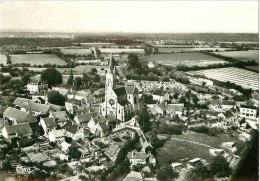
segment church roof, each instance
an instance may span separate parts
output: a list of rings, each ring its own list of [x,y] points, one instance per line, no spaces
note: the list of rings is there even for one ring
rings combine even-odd
[[[120,96],[125,94],[126,96],[126,91],[125,87],[116,87],[113,89],[116,95],[119,96]]]

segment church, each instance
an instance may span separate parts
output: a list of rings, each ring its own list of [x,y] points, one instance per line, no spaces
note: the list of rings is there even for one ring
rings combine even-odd
[[[129,86],[127,85],[123,86],[119,86],[115,85],[116,77],[115,61],[113,58],[112,53],[110,56],[109,71],[108,69],[106,73],[105,94],[105,100],[100,106],[100,114],[105,117],[109,115],[113,116],[114,117],[122,122],[128,121],[133,115],[134,111],[139,110],[139,100],[138,96],[139,94],[138,89],[134,86]]]

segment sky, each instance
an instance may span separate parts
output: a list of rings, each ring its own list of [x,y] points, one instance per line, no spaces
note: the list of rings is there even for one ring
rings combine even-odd
[[[29,30],[32,31],[44,31],[81,32],[126,32],[167,33],[199,33],[208,32],[231,33],[258,33],[258,1],[72,1],[33,1],[8,1],[0,3],[0,31],[8,30],[21,31]]]

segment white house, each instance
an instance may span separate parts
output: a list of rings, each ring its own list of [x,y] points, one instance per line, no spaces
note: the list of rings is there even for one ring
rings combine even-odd
[[[50,142],[57,142],[55,141],[60,142],[61,142],[65,140],[65,136],[63,131],[61,130],[52,130],[54,131],[50,131],[48,137]]]
[[[248,119],[256,119],[257,117],[257,108],[253,106],[241,105],[239,109],[240,111],[240,112],[239,116],[242,117],[246,118],[246,119],[250,118]]]
[[[27,90],[29,90],[30,94],[33,94],[38,93],[42,90],[47,90],[48,88],[48,84],[43,84],[45,83],[38,81],[40,80],[37,80],[33,81],[27,84]]]
[[[5,125],[2,130],[2,134],[4,138],[8,139],[10,142],[12,138],[23,137],[29,137],[33,134],[32,130],[29,125],[28,123],[22,123],[24,124],[14,125]]]
[[[51,131],[56,129],[57,125],[54,118],[52,117],[48,117],[46,118],[42,118],[40,119],[40,123],[39,123],[42,127],[44,131],[45,135],[46,135]]]
[[[131,166],[136,165],[145,165],[146,163],[146,158],[147,156],[145,152],[141,152],[133,151],[131,152],[129,152],[127,156],[128,157],[131,164]]]

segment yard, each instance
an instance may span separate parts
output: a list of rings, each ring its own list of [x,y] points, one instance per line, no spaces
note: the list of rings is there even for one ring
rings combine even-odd
[[[7,65],[6,59],[7,61],[7,59],[5,55],[0,54],[0,64]]]
[[[17,55],[10,55],[12,64],[19,64],[24,63],[32,65],[38,65],[51,64],[62,65],[66,65],[66,62],[60,59],[60,58],[53,54],[21,54]]]
[[[213,53],[218,54],[224,56],[231,57],[238,60],[243,61],[256,60],[254,61],[259,62],[259,54],[258,50],[250,50],[248,51],[233,51],[219,52],[215,52]]]
[[[140,58],[141,61],[150,62],[150,61],[155,62],[159,64],[168,65],[174,65],[172,66],[180,65],[184,65],[192,67],[193,66],[205,66],[213,64],[217,64],[222,63],[220,64],[229,63],[225,61],[219,58],[218,58],[208,55],[198,52],[193,52],[191,53],[179,53],[167,54],[163,54],[151,55]]]

